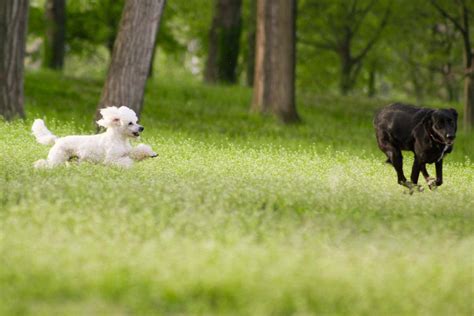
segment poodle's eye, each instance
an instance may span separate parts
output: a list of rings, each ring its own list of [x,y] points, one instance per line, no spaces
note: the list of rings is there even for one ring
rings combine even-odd
[[[128,126],[129,124],[129,126],[134,124],[132,123],[134,122],[129,122]]]

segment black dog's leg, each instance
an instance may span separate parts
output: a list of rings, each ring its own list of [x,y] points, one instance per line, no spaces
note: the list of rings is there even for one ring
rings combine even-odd
[[[436,186],[441,186],[443,182],[443,176],[442,172],[443,166],[443,160],[440,160],[435,163],[436,171]]]
[[[430,177],[428,173],[426,168],[426,164],[421,164],[420,167],[422,173],[425,179],[428,180],[429,176]]]
[[[397,173],[398,181],[399,184],[407,187],[411,189],[412,187],[411,183],[407,181],[403,171],[403,157],[400,150],[396,149],[397,148],[392,148],[391,150],[387,152],[388,157],[389,156],[392,163]]]
[[[415,158],[412,169],[411,177],[410,177],[413,184],[417,187],[418,191],[423,191],[423,189],[421,186],[417,185],[419,177],[420,172],[422,167],[422,165],[419,161],[415,155]]]
[[[410,177],[413,184],[417,184],[418,182],[419,176],[421,169],[421,165],[418,161],[416,157],[415,158],[412,169],[411,177]]]
[[[429,173],[428,173],[426,168],[426,164],[421,164],[421,171],[431,191],[432,190],[436,188],[436,179],[431,177],[430,177]]]

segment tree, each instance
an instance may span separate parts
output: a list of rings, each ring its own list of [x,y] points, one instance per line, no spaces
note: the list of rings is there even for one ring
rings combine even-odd
[[[258,0],[257,5],[257,23],[255,73],[253,99],[251,109],[254,111],[264,113],[273,113],[285,123],[295,122],[299,120],[295,105],[295,36],[296,0]]]
[[[214,16],[209,34],[209,44],[208,55],[205,72],[205,81],[211,83],[220,82],[231,83],[235,83],[237,79],[236,70],[237,62],[239,51],[240,37],[242,25],[241,12],[242,0],[215,0],[215,9]]]
[[[104,107],[125,105],[130,107],[139,115],[142,108],[145,86],[149,72],[150,65],[158,29],[165,3],[165,0],[126,0],[121,19],[118,33],[114,45],[111,62],[97,111]]]
[[[460,12],[459,16],[454,14],[444,7],[441,6],[437,0],[431,0],[432,4],[441,15],[452,23],[459,33],[461,34],[464,46],[463,56],[465,73],[464,76],[464,127],[466,131],[470,131],[474,126],[474,53],[470,36],[470,28],[469,24],[472,7],[468,9],[468,0],[458,0],[454,1],[456,5],[456,9]]]
[[[339,85],[341,94],[346,95],[354,88],[365,58],[375,45],[379,39],[388,22],[390,14],[390,1],[379,18],[375,12],[376,5],[379,1],[375,0],[365,1],[355,0],[347,1],[341,1],[336,4],[332,1],[308,0],[301,10],[313,12],[318,15],[325,15],[324,19],[307,14],[306,19],[303,23],[313,30],[317,28],[318,32],[305,32],[308,36],[298,38],[303,43],[312,46],[317,49],[329,50],[338,55],[340,65],[340,81]],[[362,34],[364,30],[367,34]]]
[[[66,37],[66,0],[47,0],[45,8],[46,27],[44,53],[44,66],[49,68],[58,70],[63,68],[64,64]]]
[[[24,117],[24,112],[23,105],[24,101],[23,92],[23,74],[24,68],[23,63],[25,51],[29,0],[5,0],[0,2],[0,115],[6,119],[10,120],[16,117]]]
[[[255,50],[256,28],[256,18],[257,4],[257,0],[250,0],[250,13],[248,19],[247,32],[247,60],[246,81],[248,86],[252,87],[254,82],[255,62]]]

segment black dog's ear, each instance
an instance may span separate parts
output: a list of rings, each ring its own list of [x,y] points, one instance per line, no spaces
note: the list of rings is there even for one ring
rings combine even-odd
[[[451,108],[447,110],[449,111],[453,114],[455,119],[459,118],[458,117],[458,114],[456,110],[454,108]]]
[[[433,125],[432,114],[435,112],[433,111],[429,111],[424,117],[422,121],[422,123],[423,125],[431,127],[432,123]]]

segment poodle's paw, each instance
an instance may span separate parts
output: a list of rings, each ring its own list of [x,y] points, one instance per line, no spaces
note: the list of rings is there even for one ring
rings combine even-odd
[[[34,164],[34,168],[39,169],[48,168],[49,166],[47,160],[43,159],[41,159],[37,161]]]
[[[143,144],[139,144],[139,145],[131,150],[130,157],[133,159],[138,161],[143,160],[149,158],[154,158],[158,156],[158,154],[152,150],[152,149],[149,145]]]

